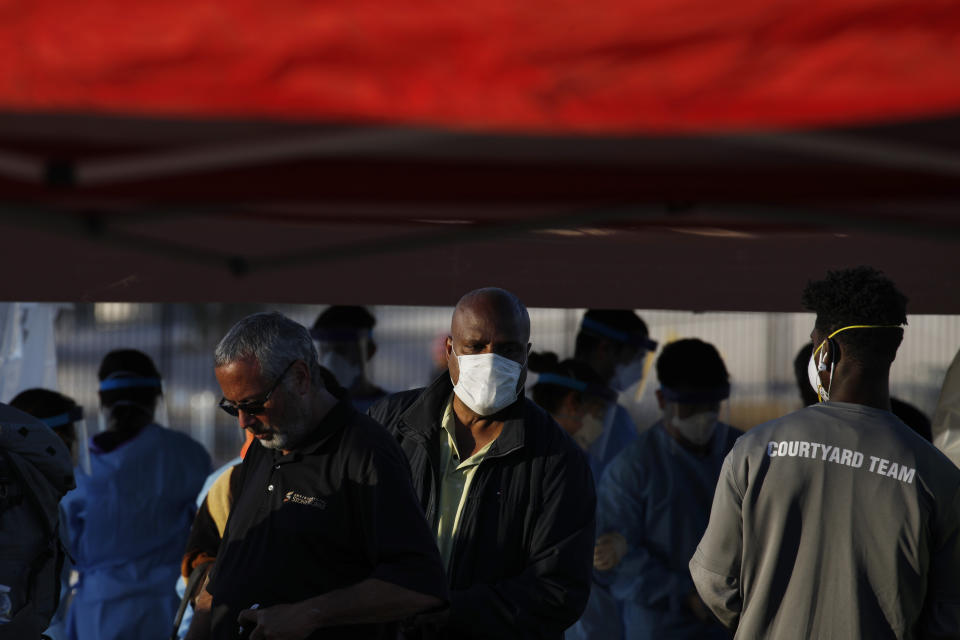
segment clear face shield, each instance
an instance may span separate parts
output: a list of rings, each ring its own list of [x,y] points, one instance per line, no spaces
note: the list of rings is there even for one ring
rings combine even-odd
[[[74,460],[76,466],[86,475],[91,475],[91,468],[90,453],[89,449],[90,445],[89,441],[90,437],[88,426],[89,417],[85,417],[74,422],[75,433],[76,439],[75,443]]]
[[[647,368],[647,351],[640,349],[631,353],[629,359],[618,364],[615,368],[614,373],[608,385],[616,391],[621,393],[626,391],[638,383],[644,378]]]
[[[88,433],[84,410],[82,406],[75,406],[65,413],[39,419],[53,430],[69,448],[73,467],[88,475],[90,474],[90,465]]]
[[[719,415],[719,421],[728,425],[732,424],[731,413],[731,408],[729,398],[728,398],[720,402]]]
[[[169,419],[163,382],[160,378],[144,377],[132,372],[116,371],[100,382],[99,389],[101,393],[111,391],[126,389],[133,389],[156,390],[156,394],[149,406],[130,400],[117,400],[108,407],[101,404],[98,414],[98,433],[110,429],[114,421],[114,411],[121,407],[136,407],[147,415],[154,424],[169,425]]]
[[[367,370],[368,362],[367,357],[370,341],[369,337],[363,335],[350,339],[326,340],[313,340],[317,349],[319,363],[333,374],[339,384],[345,388],[349,389],[359,381],[367,379]]]
[[[651,356],[657,351],[658,343],[650,338],[646,333],[624,331],[607,325],[585,315],[581,322],[581,330],[609,340],[619,345],[620,357],[607,384],[614,391],[621,393],[640,383],[645,377],[652,360]]]
[[[594,397],[584,403],[584,412],[581,419],[581,427],[573,436],[575,440],[584,450],[588,450],[597,443],[603,441],[609,436],[615,415],[616,403],[611,400]]]
[[[167,397],[163,383],[161,381],[160,393],[155,400],[153,423],[165,426],[170,426],[170,420],[169,409],[167,401]]]
[[[541,384],[558,386],[578,393],[579,400],[570,405],[566,398],[561,406],[555,409],[554,417],[558,422],[584,450],[588,450],[599,442],[601,447],[608,435],[615,416],[617,394],[605,386],[588,383],[560,373],[548,372],[528,377],[527,383],[534,379],[533,388]]]
[[[157,396],[154,406],[151,408],[135,402],[127,401],[118,401],[108,407],[101,405],[98,415],[98,428],[97,433],[101,433],[110,429],[114,419],[113,414],[114,410],[123,407],[135,407],[141,410],[146,414],[152,416],[151,422],[165,426],[169,426],[167,406],[165,396]]]

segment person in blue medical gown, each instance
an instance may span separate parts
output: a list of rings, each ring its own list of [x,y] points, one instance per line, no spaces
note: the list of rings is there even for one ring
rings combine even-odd
[[[539,374],[532,390],[533,400],[548,412],[573,438],[585,451],[589,451],[591,447],[604,432],[604,417],[610,415],[610,409],[616,404],[617,394],[604,384],[600,376],[584,363],[571,359],[560,362],[554,353],[531,353],[528,359],[528,366],[531,371]],[[621,611],[606,586],[594,579],[586,608],[580,619],[564,633],[567,640],[617,640],[622,637]]]
[[[154,423],[154,415],[162,387],[159,373],[148,355],[132,349],[108,352],[99,369],[100,399],[106,429],[89,440],[91,474],[78,476],[77,488],[63,500],[70,531],[70,549],[80,576],[67,621],[69,638],[76,640],[165,639],[169,634],[178,603],[170,587],[179,575],[181,557],[195,511],[195,499],[210,469],[210,457],[201,445],[185,435]]]
[[[528,359],[528,369],[538,375],[531,394],[534,401],[549,413],[566,432],[585,450],[589,450],[598,437],[602,436],[603,420],[610,406],[616,402],[617,394],[606,386],[599,375],[582,362],[571,359],[560,362],[555,353],[531,353]]]
[[[649,338],[648,329],[644,321],[631,310],[591,309],[585,313],[576,339],[574,359],[584,363],[597,373],[604,384],[618,393],[625,391],[642,381],[644,373],[647,354],[656,350],[658,344]],[[626,409],[618,404],[612,404],[604,419],[604,428],[587,451],[595,479],[599,480],[609,462],[637,437],[636,426]]]
[[[729,638],[728,633],[713,617],[697,595],[687,565],[706,528],[722,462],[742,432],[718,420],[720,403],[729,396],[728,372],[714,346],[696,339],[684,339],[666,345],[656,363],[660,387],[657,392],[663,418],[642,434],[606,468],[598,494],[598,530],[602,532],[595,556],[595,567],[622,606],[625,636],[628,640]]]

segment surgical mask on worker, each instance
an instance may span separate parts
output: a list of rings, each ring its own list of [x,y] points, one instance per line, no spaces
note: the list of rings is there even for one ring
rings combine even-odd
[[[613,376],[608,385],[617,392],[622,392],[638,382],[643,378],[645,367],[645,353],[641,353],[628,363],[621,363],[616,366]]]
[[[123,428],[126,423],[119,421],[116,414],[129,414],[131,410],[151,417],[151,421],[160,424],[164,424],[154,419],[157,413],[157,409],[163,406],[161,403],[153,407],[149,407],[133,401],[127,400],[119,400],[109,406],[101,406],[98,412],[98,427],[100,433],[112,429]]]
[[[582,449],[588,450],[593,443],[601,436],[604,426],[604,420],[592,414],[583,415],[581,427],[571,437],[580,445]]]
[[[675,404],[670,417],[670,425],[686,440],[697,447],[707,445],[712,437],[718,422],[719,413],[715,411],[700,412],[684,418],[679,418]]]
[[[458,361],[459,369],[459,377],[454,387],[454,393],[467,407],[480,416],[488,416],[494,414],[512,404],[519,395],[518,385],[523,369],[521,364],[497,354],[489,353],[469,355],[458,355],[453,352]]]
[[[320,364],[331,372],[342,387],[350,388],[357,380],[360,376],[362,371],[359,365],[350,361],[340,354],[334,351],[326,351],[320,358]]]

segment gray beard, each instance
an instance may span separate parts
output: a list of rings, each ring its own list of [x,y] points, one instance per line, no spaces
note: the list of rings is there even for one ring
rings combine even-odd
[[[273,450],[287,450],[288,434],[284,433],[284,434],[273,433],[268,439],[258,439],[258,441],[262,447]]]
[[[269,439],[260,440],[261,445],[268,449],[289,451],[298,447],[310,433],[315,425],[310,424],[307,409],[294,405],[284,419],[285,424],[281,432],[274,432]]]

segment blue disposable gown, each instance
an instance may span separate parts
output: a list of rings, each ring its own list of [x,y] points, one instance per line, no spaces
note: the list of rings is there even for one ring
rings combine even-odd
[[[68,635],[73,640],[165,639],[169,636],[178,603],[171,587],[179,574],[183,551],[195,511],[195,499],[210,469],[210,457],[202,446],[184,434],[151,423],[136,436],[108,453],[91,447],[91,475],[78,475],[77,488],[63,499],[70,530],[70,547],[80,577],[68,615]]]
[[[621,404],[615,404],[605,413],[604,428],[600,436],[592,443],[587,452],[591,468],[594,474],[595,481],[599,482],[608,464],[622,451],[639,437],[636,426],[628,411]]]
[[[625,637],[629,640],[670,638],[675,639],[705,639],[730,637],[719,624],[703,624],[689,610],[686,599],[695,589],[687,566],[707,526],[714,492],[724,458],[742,432],[722,423],[717,425],[708,456],[701,458],[682,448],[658,422],[623,451],[608,467],[601,481],[598,497],[598,532],[620,532],[627,539],[628,551],[616,568],[605,573],[613,595],[622,606]]]
[[[620,608],[604,582],[604,575],[595,573],[588,602],[583,614],[576,624],[566,631],[565,637],[569,640],[619,640],[623,635]],[[639,438],[634,422],[625,408],[616,403],[606,412],[603,432],[588,450],[588,459],[598,487],[604,471],[611,461],[630,444]]]

